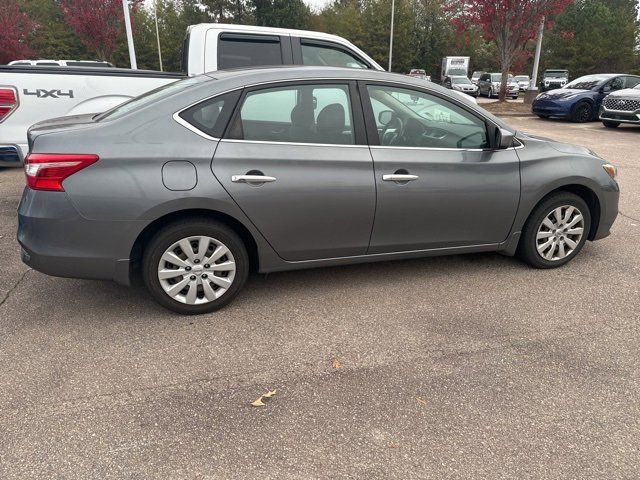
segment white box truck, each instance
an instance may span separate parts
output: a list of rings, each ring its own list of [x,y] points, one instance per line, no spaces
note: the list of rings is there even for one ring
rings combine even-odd
[[[466,56],[448,56],[443,58],[442,63],[441,77],[441,81],[444,81],[445,78],[451,76],[463,76],[468,77],[469,71],[469,67],[470,57]]]

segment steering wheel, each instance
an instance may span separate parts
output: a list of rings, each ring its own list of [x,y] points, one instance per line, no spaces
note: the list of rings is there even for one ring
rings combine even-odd
[[[404,135],[404,123],[401,118],[394,113],[391,119],[384,127],[381,133],[380,137],[382,145],[392,145],[400,138]],[[393,132],[387,132],[393,128],[396,130]]]

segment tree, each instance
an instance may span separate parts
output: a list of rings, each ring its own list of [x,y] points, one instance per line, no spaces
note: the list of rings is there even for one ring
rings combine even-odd
[[[61,4],[65,20],[77,34],[84,45],[101,60],[111,60],[118,43],[118,38],[124,30],[124,14],[121,0],[62,0]],[[131,11],[135,12],[145,0],[129,0]]]
[[[0,9],[0,64],[4,64],[17,59],[29,57],[33,54],[33,50],[26,44],[26,38],[30,32],[35,27],[33,23],[25,13],[21,11],[20,7],[17,0],[3,0],[3,5]]]
[[[508,74],[513,65],[521,56],[526,49],[530,41],[536,38],[540,24],[544,21],[548,29],[551,25],[550,17],[561,13],[574,0],[451,0],[447,9],[453,13],[453,23],[461,33],[471,25],[479,25],[486,40],[496,45],[502,74],[502,79],[499,97],[500,101],[505,101]]]
[[[311,29],[311,9],[301,0],[251,0],[254,12],[256,24],[262,26],[301,29]]]
[[[640,52],[637,48],[636,39],[640,39],[640,22],[638,18],[638,3],[634,0],[579,0],[569,6],[564,13],[558,16],[545,41],[545,52],[542,63],[549,68],[569,68],[572,77],[595,73],[611,72],[632,73],[638,61]]]

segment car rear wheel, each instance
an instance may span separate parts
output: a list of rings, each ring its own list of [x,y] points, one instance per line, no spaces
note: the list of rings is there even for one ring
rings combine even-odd
[[[577,104],[574,108],[572,112],[572,121],[579,123],[584,123],[592,120],[593,116],[593,108],[591,104],[584,101]]]
[[[549,115],[537,114],[538,117],[542,119],[547,119],[551,117]]]
[[[569,192],[558,192],[546,198],[532,212],[524,227],[519,247],[519,255],[525,262],[534,267],[544,269],[560,267],[573,259],[583,247],[589,235],[591,220],[589,207],[581,197]]]
[[[249,267],[248,254],[242,241],[235,232],[223,224],[205,219],[194,219],[170,225],[156,234],[145,248],[143,259],[143,277],[145,285],[154,299],[165,308],[187,315],[205,313],[217,310],[230,302],[239,293],[247,278]]]
[[[615,128],[619,127],[620,123],[620,122],[607,121],[603,121],[603,125],[607,128]]]

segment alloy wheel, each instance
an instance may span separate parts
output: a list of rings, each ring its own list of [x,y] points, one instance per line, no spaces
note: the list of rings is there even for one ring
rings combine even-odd
[[[548,261],[560,261],[572,254],[578,247],[582,239],[584,232],[584,218],[579,209],[574,206],[569,205],[565,205],[553,209],[544,218],[538,228],[536,238],[536,246],[538,254],[544,259]]]
[[[233,283],[236,273],[236,262],[229,248],[218,240],[207,236],[190,236],[173,243],[161,256],[157,271],[158,279],[162,288],[168,296],[179,302],[190,305],[198,305],[208,303],[219,298],[226,293]]]

